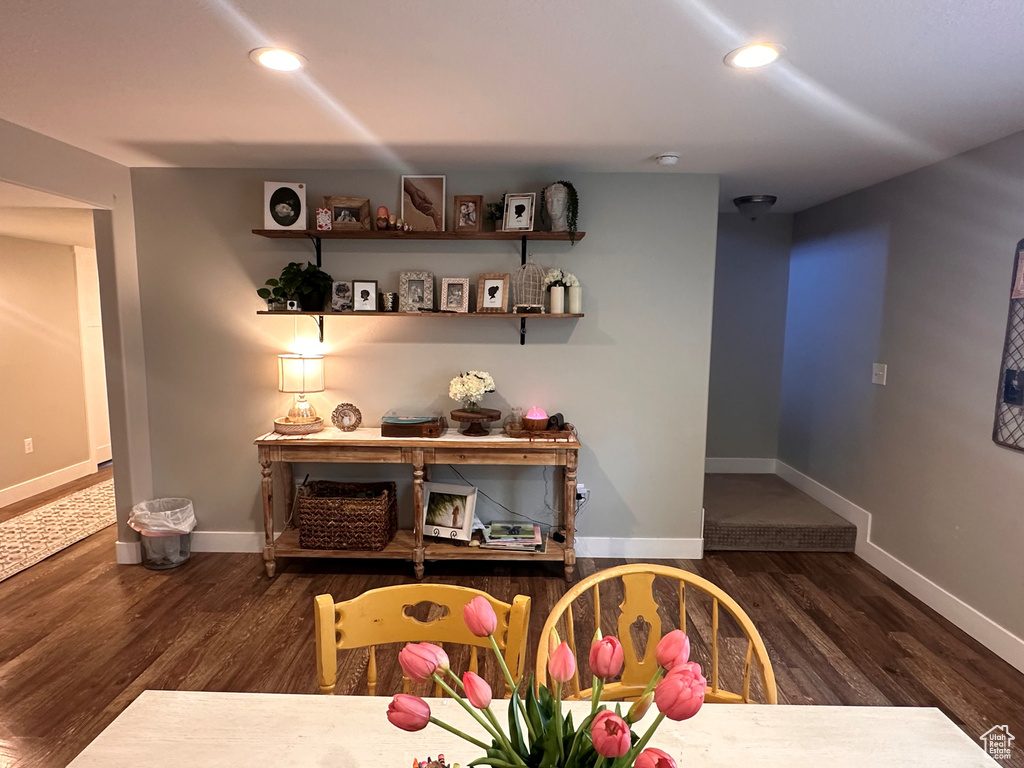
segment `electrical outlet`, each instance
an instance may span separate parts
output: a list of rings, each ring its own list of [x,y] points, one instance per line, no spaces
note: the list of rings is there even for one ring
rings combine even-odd
[[[576,493],[577,507],[578,508],[589,501],[590,495],[590,490],[586,488],[585,484],[581,483],[577,483]]]
[[[34,452],[33,438],[26,438],[24,441],[24,448],[25,454],[30,454]]]
[[[877,385],[886,386],[887,370],[887,365],[880,363],[874,363],[872,367],[872,383]]]

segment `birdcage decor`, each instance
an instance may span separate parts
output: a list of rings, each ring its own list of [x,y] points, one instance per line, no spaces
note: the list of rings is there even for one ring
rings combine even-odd
[[[547,271],[529,258],[514,274],[513,279],[513,313],[544,313],[544,278]]]

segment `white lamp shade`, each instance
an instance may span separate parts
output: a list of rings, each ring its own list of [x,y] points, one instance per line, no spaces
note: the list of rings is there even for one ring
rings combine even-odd
[[[278,356],[279,364],[279,391],[287,393],[301,393],[320,392],[325,390],[324,369],[324,359],[322,355],[283,354]]]

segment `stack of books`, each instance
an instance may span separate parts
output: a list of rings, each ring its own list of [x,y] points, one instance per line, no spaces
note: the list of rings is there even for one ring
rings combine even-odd
[[[482,549],[530,552],[545,552],[546,542],[539,525],[531,523],[503,522],[484,525]]]

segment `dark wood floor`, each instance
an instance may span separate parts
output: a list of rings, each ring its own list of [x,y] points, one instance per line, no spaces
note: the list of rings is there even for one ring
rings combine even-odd
[[[113,563],[115,534],[112,526],[0,584],[0,765],[64,767],[144,689],[171,689],[313,693],[315,689],[312,596],[326,591],[343,600],[372,587],[412,582],[409,566],[397,563],[288,561],[275,580],[266,579],[259,555],[198,554],[177,570],[154,572]],[[974,739],[993,725],[1008,724],[1012,733],[1024,734],[1024,677],[851,554],[725,553],[677,563],[718,583],[745,607],[763,634],[777,674],[781,703],[796,704],[938,706]],[[519,592],[533,596],[532,636],[535,640],[548,611],[566,587],[557,567],[521,565],[475,567],[460,563],[428,565],[428,580],[478,587],[506,601]],[[354,652],[343,655],[338,693],[364,693],[365,654]],[[398,688],[395,664],[382,664],[382,685],[387,692]],[[583,576],[622,561],[583,560],[578,569]],[[1008,765],[1024,766],[1024,749],[1018,748]],[[465,663],[453,654],[453,667]]]

